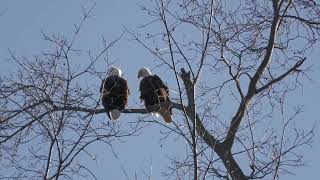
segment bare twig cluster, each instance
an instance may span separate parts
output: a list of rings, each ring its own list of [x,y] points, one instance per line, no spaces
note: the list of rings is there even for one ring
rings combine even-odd
[[[94,159],[94,152],[86,151],[90,145],[98,142],[104,143],[112,148],[112,143],[123,137],[135,134],[140,127],[136,125],[128,125],[112,124],[105,121],[97,121],[96,115],[105,111],[98,109],[100,101],[96,82],[100,82],[106,76],[105,72],[99,72],[96,68],[100,62],[109,64],[107,55],[108,51],[118,40],[108,42],[103,39],[102,48],[99,52],[83,51],[76,48],[77,40],[82,27],[92,11],[93,7],[83,10],[83,16],[79,25],[75,25],[73,36],[69,38],[58,35],[49,35],[43,32],[43,39],[48,42],[54,47],[52,51],[44,52],[40,55],[33,58],[19,57],[11,50],[11,62],[17,64],[18,69],[13,76],[1,77],[0,90],[0,179],[55,179],[85,177],[97,178],[85,161],[81,161],[79,156]],[[87,64],[78,64],[76,60],[80,56],[88,59]],[[82,79],[93,79],[87,81]]]

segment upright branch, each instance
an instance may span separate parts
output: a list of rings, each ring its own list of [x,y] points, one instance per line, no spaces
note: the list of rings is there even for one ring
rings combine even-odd
[[[193,115],[195,114],[194,113],[192,109],[188,104],[187,111],[189,116],[191,120],[195,119],[197,134],[200,138],[204,140],[206,144],[216,152],[223,162],[223,163],[227,169],[233,179],[247,179],[247,178],[233,157],[231,151],[225,148],[225,146],[217,140],[214,136],[210,134],[203,124],[198,114]],[[181,77],[184,83],[187,93],[188,97],[188,101],[189,103],[191,99],[192,100],[194,104],[194,100],[192,94],[193,94],[192,90],[193,84],[190,78],[190,73],[188,73],[183,69],[181,69]]]
[[[224,144],[226,148],[231,150],[237,132],[246,110],[250,103],[250,102],[254,96],[258,93],[257,88],[258,83],[262,75],[270,63],[272,59],[272,53],[274,48],[275,42],[277,36],[277,32],[280,18],[279,9],[279,1],[277,0],[273,0],[273,18],[269,36],[268,44],[265,50],[265,55],[254,75],[251,79],[249,85],[247,93],[243,99],[242,99],[237,111],[233,118],[232,118],[230,126],[225,139],[223,143]]]

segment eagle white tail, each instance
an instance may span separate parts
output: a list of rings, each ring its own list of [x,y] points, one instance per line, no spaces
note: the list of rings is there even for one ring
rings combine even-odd
[[[157,113],[163,118],[166,123],[171,123],[172,121],[172,119],[171,114],[169,109],[164,107],[161,107],[158,111]]]
[[[121,114],[121,113],[118,109],[114,109],[110,111],[109,114],[111,118],[112,121],[117,121],[119,118]]]
[[[156,117],[157,119],[160,115],[156,112],[151,112],[151,115]]]

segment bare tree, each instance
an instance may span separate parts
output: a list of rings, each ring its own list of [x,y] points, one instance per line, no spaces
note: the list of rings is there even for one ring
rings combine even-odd
[[[83,16],[81,22],[75,28],[72,37],[68,38],[58,35],[49,35],[43,32],[43,39],[49,42],[54,50],[45,52],[33,58],[19,57],[11,50],[11,63],[16,63],[18,70],[13,76],[1,77],[0,88],[0,102],[1,106],[0,113],[0,179],[62,179],[84,177],[96,179],[95,175],[85,161],[81,161],[79,156],[94,159],[93,152],[87,151],[88,146],[98,142],[104,143],[112,148],[112,142],[118,141],[122,137],[133,135],[140,128],[138,124],[132,125],[125,125],[110,123],[102,119],[95,116],[100,113],[104,113],[103,109],[98,109],[100,101],[99,84],[106,76],[105,72],[100,72],[95,68],[100,65],[107,68],[110,63],[108,59],[108,53],[110,49],[119,39],[109,42],[103,39],[101,50],[96,52],[75,49],[81,29],[88,18],[94,6],[83,10]],[[86,56],[89,61],[85,64],[81,64],[76,61],[78,57]]]
[[[170,127],[170,132],[175,132],[188,141],[190,148],[190,156],[186,157],[183,161],[173,158],[172,171],[165,174],[171,177],[176,174],[178,178],[187,176],[191,170],[193,179],[205,179],[211,177],[226,179],[277,179],[281,173],[290,173],[290,166],[303,166],[303,154],[298,153],[300,147],[311,143],[313,135],[313,126],[308,130],[299,129],[293,122],[303,110],[298,104],[295,109],[291,109],[286,106],[288,97],[293,91],[302,86],[303,79],[308,77],[306,73],[308,68],[304,65],[308,56],[318,42],[320,30],[320,7],[317,2],[308,0],[297,1],[289,0],[242,0],[237,2],[225,0],[212,0],[200,1],[192,0],[172,1],[156,0],[153,7],[141,7],[153,19],[141,28],[147,29],[154,26],[161,30],[157,32],[147,33],[144,37],[131,31],[127,30],[136,40],[159,60],[158,67],[165,67],[172,71],[176,79],[177,104],[172,105],[181,112],[183,121],[175,119],[175,128]],[[239,164],[239,159],[246,159],[244,163]],[[221,112],[227,115],[221,115],[215,112]],[[226,119],[228,114],[233,118]]]
[[[102,80],[106,74],[95,70],[101,61],[108,64],[107,53],[117,40],[107,43],[104,39],[102,51],[96,53],[80,51],[74,48],[80,30],[91,10],[84,10],[84,16],[80,24],[75,27],[74,35],[70,39],[55,35],[42,34],[44,38],[55,46],[54,50],[33,58],[19,57],[11,51],[11,58],[20,67],[16,76],[2,77],[0,85],[0,159],[0,166],[9,169],[0,178],[22,178],[47,179],[72,178],[79,176],[96,178],[88,166],[76,160],[80,154],[92,158],[91,154],[85,149],[95,142],[104,142],[112,147],[112,142],[122,137],[135,134],[142,126],[144,122],[152,122],[168,128],[164,138],[175,135],[188,143],[187,155],[183,160],[172,157],[172,163],[164,175],[171,179],[181,179],[187,177],[191,179],[277,179],[283,173],[290,173],[291,166],[303,166],[303,156],[298,150],[311,143],[313,136],[313,126],[310,130],[300,129],[293,122],[298,118],[303,108],[288,109],[287,100],[294,90],[302,86],[308,68],[304,65],[313,48],[318,42],[320,30],[320,5],[313,0],[241,0],[236,2],[229,0],[191,0],[173,1],[155,0],[152,7],[142,7],[153,19],[141,28],[147,29],[153,26],[157,27],[158,32],[146,30],[146,37],[127,29],[126,30],[131,36],[158,59],[155,67],[168,69],[175,78],[175,83],[169,85],[178,95],[172,95],[175,118],[172,125],[164,124],[149,118],[139,120],[134,124],[127,125],[106,123],[106,121],[95,121],[99,113],[104,113],[104,109],[98,109],[100,97],[97,85],[89,81],[85,85],[80,81],[84,79]],[[89,63],[85,65],[79,65],[70,59],[83,54],[88,55]],[[128,109],[123,112],[142,114],[148,113],[145,109]]]

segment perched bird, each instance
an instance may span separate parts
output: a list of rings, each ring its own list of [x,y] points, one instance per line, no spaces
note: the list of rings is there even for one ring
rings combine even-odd
[[[129,93],[129,90],[127,82],[124,78],[121,77],[122,72],[119,68],[115,67],[110,67],[108,71],[108,78],[104,79],[101,86],[100,91],[102,94],[102,104],[109,118],[114,121],[118,120],[120,116],[122,109],[123,111],[126,105],[127,105]]]
[[[141,93],[140,98],[140,99],[144,101],[145,105],[145,106],[148,111],[155,112],[161,115],[165,122],[168,123],[172,122],[171,111],[171,102],[169,98],[169,89],[157,75],[152,75],[151,71],[147,68],[144,67],[139,70],[138,74],[138,78],[142,78],[139,89]],[[158,107],[155,110],[154,107]]]

